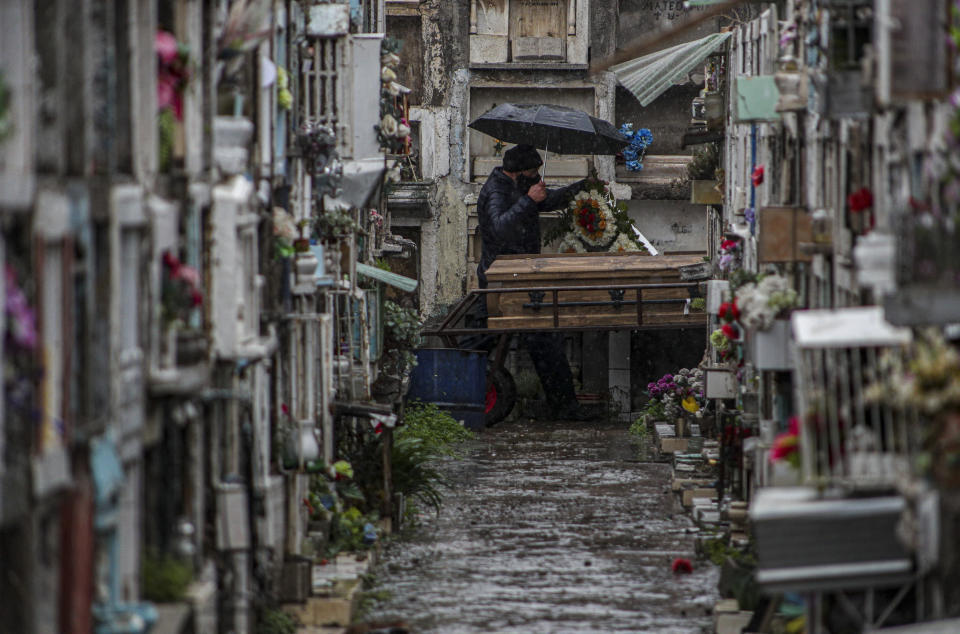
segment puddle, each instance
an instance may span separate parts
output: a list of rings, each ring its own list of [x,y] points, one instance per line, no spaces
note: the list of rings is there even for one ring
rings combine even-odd
[[[707,562],[695,562],[693,525],[669,489],[670,465],[641,461],[625,429],[604,423],[539,423],[510,423],[488,430],[471,443],[464,459],[443,464],[454,488],[447,491],[441,515],[425,515],[420,526],[386,545],[376,569],[377,585],[371,590],[386,598],[367,611],[371,620],[404,620],[417,632],[617,632],[699,633],[712,631],[711,609],[716,599],[717,571]],[[670,567],[676,556],[694,560],[694,574],[675,576]]]

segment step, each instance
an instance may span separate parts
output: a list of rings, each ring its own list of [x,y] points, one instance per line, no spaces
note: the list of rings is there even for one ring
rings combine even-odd
[[[285,604],[282,609],[296,618],[305,626],[320,627],[338,626],[343,627],[350,625],[358,606],[362,582],[359,578],[350,580],[337,580],[329,590],[327,596],[314,596],[309,598],[302,604]]]
[[[694,487],[682,490],[681,497],[682,503],[685,508],[689,508],[693,507],[695,499],[705,499],[709,500],[715,498],[717,494],[716,488],[710,487]]]

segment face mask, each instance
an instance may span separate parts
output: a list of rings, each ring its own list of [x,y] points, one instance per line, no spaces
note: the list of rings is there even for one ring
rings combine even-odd
[[[521,174],[517,178],[517,186],[519,190],[525,193],[529,190],[529,188],[536,184],[541,180],[539,176],[531,177]]]

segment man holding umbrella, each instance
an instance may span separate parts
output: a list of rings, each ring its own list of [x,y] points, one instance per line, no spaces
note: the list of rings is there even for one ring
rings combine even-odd
[[[480,288],[487,288],[485,272],[499,255],[516,254],[539,254],[541,241],[539,212],[560,209],[582,188],[583,180],[560,189],[547,190],[538,170],[543,163],[534,146],[523,144],[514,147],[504,153],[502,166],[494,168],[480,191],[477,206],[482,252],[478,270]],[[562,336],[554,333],[532,333],[520,335],[521,342],[529,353],[554,416],[564,420],[585,420],[589,418],[576,399],[572,375],[563,347]],[[483,313],[479,318],[483,320],[486,315],[485,306],[481,306]]]

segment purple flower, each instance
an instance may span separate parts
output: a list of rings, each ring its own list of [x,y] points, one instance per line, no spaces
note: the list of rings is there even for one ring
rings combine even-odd
[[[24,294],[17,284],[15,273],[11,267],[7,266],[5,271],[6,295],[5,308],[8,315],[8,329],[14,343],[22,348],[31,350],[36,347],[38,338],[36,327],[36,316],[34,311],[29,305]]]
[[[668,382],[673,380],[673,375],[668,373],[669,374],[665,374],[662,378],[663,381],[667,381]]]
[[[678,385],[676,383],[672,382],[668,384],[668,389],[672,390],[670,391],[675,391],[678,389]]]

